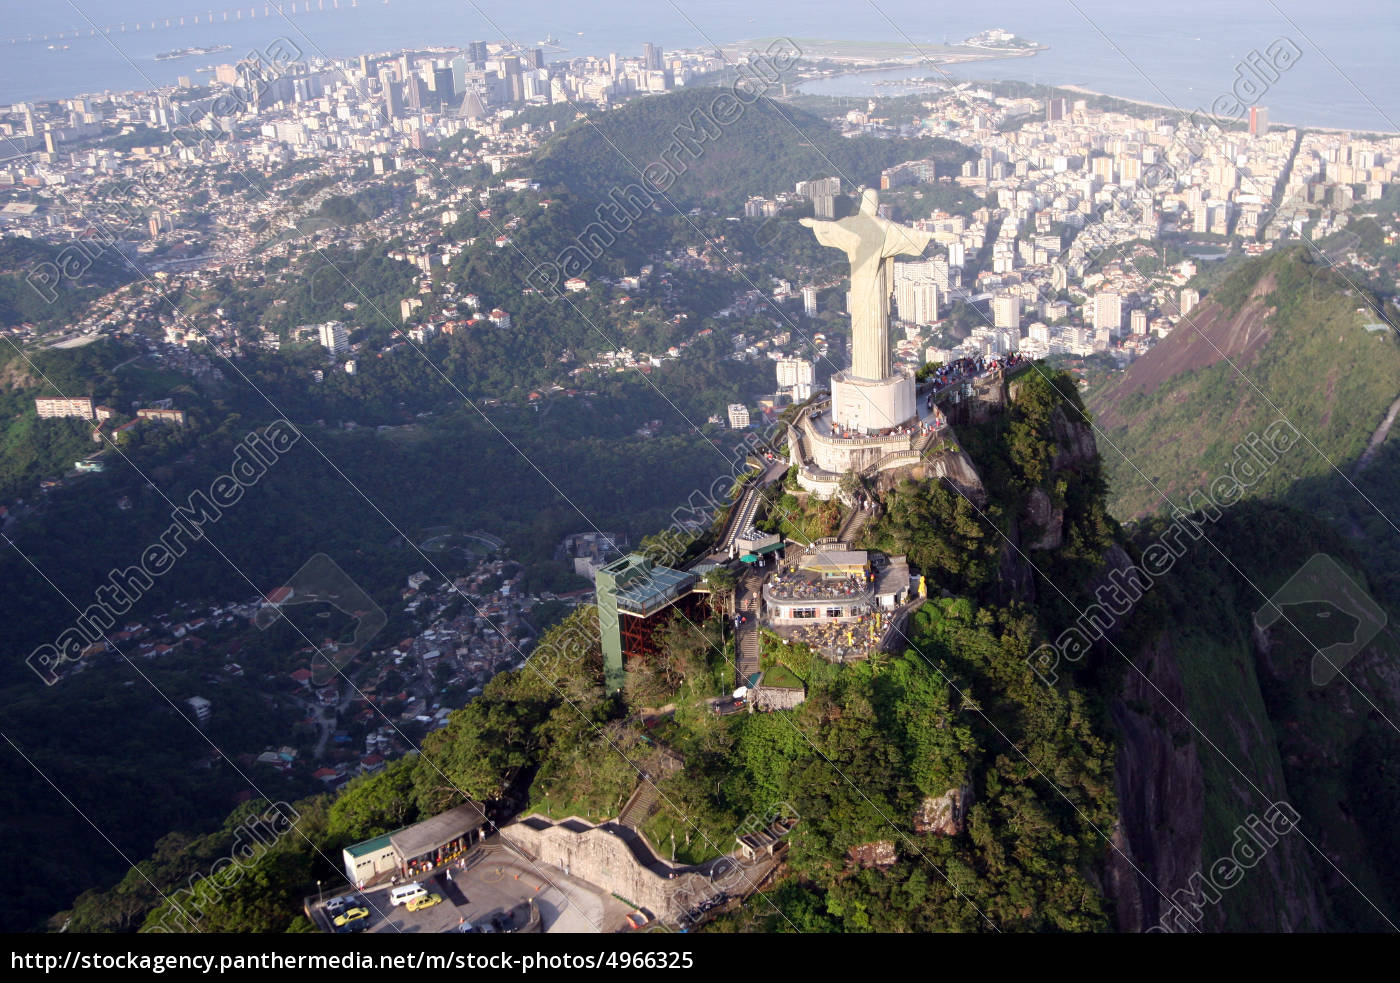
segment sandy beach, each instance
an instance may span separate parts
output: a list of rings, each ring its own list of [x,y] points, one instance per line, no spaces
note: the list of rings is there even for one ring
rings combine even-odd
[[[1108,98],[1143,107],[1162,110],[1175,115],[1189,115],[1193,112],[1204,118],[1212,115],[1203,107],[1174,106],[1166,104],[1131,98],[1094,90],[1081,86],[1067,84],[1054,86],[1059,89],[1089,96]],[[1270,120],[1270,126],[1328,133],[1362,134],[1386,136],[1395,136],[1400,134],[1395,131],[1377,130],[1364,130],[1340,127],[1306,126],[1290,123],[1284,120]],[[1247,122],[1247,117],[1241,117],[1238,121],[1242,123]]]

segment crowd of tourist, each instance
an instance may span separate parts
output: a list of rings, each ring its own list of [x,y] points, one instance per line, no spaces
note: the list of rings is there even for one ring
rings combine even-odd
[[[929,380],[935,383],[938,389],[984,373],[1004,371],[1028,360],[1018,353],[1011,353],[1006,355],[989,357],[985,356],[965,357],[953,360],[934,371]]]
[[[868,433],[843,427],[833,421],[831,425],[831,436],[840,439],[879,439],[902,435],[925,435],[932,432],[937,427],[930,425],[921,419],[917,418],[907,423],[897,427],[879,429]],[[937,425],[942,426],[941,412]]]

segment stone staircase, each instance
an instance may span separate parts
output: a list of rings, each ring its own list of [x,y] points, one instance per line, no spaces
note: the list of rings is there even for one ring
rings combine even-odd
[[[854,549],[860,535],[873,513],[868,509],[853,508],[843,522],[837,536],[837,540]]]
[[[759,597],[763,578],[755,573],[748,573],[742,578],[736,599],[736,610],[748,615],[748,621],[736,631],[736,686],[746,685],[748,680],[760,668],[760,649],[758,629]]]
[[[625,805],[618,818],[618,825],[634,830],[643,823],[655,808],[658,798],[658,792],[653,779],[643,778]]]

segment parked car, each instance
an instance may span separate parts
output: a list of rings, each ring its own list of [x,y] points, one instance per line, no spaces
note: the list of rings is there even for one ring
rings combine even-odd
[[[357,895],[351,894],[334,898],[325,902],[326,911],[333,916],[340,914],[347,909],[363,905],[363,899]]]
[[[357,921],[363,920],[368,918],[370,913],[368,908],[364,907],[353,907],[334,917],[334,924],[338,927]]]
[[[414,898],[406,903],[407,910],[414,912],[428,908],[441,903],[443,899],[442,896],[436,893],[422,895]]]

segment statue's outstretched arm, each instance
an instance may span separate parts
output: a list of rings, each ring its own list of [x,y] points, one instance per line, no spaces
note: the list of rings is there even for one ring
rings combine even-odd
[[[898,255],[922,255],[934,237],[933,233],[898,225],[893,225],[886,230],[886,239],[883,255],[887,257]]]
[[[860,245],[860,236],[841,227],[839,223],[834,221],[818,220],[810,218],[801,218],[798,222],[806,228],[812,229],[818,242],[824,246],[840,249],[850,254]]]

